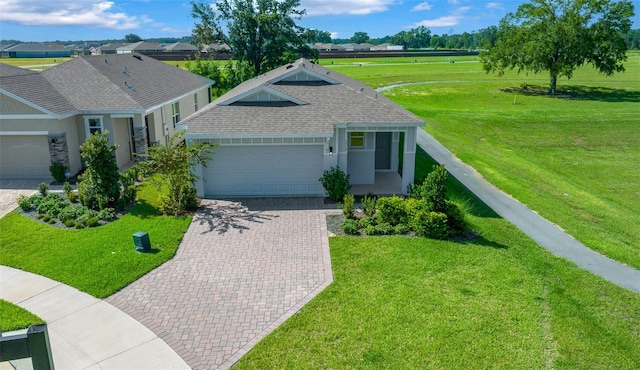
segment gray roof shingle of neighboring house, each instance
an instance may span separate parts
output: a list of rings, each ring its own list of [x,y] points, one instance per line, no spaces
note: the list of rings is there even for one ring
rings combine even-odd
[[[123,46],[117,48],[118,51],[131,51],[135,52],[150,51],[164,51],[163,47],[158,43],[147,42],[143,41],[141,41]]]
[[[82,56],[58,65],[41,72],[23,72],[3,66],[0,70],[0,89],[60,116],[65,116],[86,112],[143,112],[215,83],[213,81],[177,68],[143,55],[135,54],[111,54],[113,55]]]
[[[65,45],[52,44],[54,45],[49,45],[42,43],[22,43],[7,48],[3,51],[19,52],[40,51],[66,51]]]
[[[197,47],[191,44],[184,43],[180,42],[176,42],[168,45],[165,45],[164,48],[167,51],[197,51]]]
[[[181,122],[187,125],[189,134],[197,136],[256,135],[311,135],[316,134],[329,135],[333,133],[335,125],[365,124],[406,125],[423,125],[424,121],[362,83],[305,59],[300,59],[294,62],[242,83],[213,102]],[[289,101],[271,102],[247,102],[235,100],[261,90],[268,92],[272,91],[289,98]],[[330,82],[294,82],[278,81],[281,77],[307,71],[318,76],[322,76]]]

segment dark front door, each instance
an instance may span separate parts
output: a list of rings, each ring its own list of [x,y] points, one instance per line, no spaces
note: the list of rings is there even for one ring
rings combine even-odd
[[[375,170],[387,170],[391,169],[391,145],[392,133],[388,132],[377,132],[376,135],[375,163]]]

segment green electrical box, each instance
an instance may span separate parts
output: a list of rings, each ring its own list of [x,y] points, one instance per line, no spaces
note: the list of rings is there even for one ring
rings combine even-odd
[[[151,246],[149,236],[147,232],[140,231],[133,234],[133,238],[136,251],[141,252],[146,252],[150,250]]]

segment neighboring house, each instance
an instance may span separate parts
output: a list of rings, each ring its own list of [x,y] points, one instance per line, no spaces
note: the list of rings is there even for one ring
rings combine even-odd
[[[219,44],[221,43],[214,43],[204,46],[202,52],[213,53],[229,53],[230,51],[230,46],[225,43]]]
[[[166,45],[164,46],[164,50],[168,52],[193,52],[197,51],[197,47],[191,44],[190,44],[178,42],[172,44]]]
[[[405,46],[401,45],[395,45],[388,43],[384,43],[382,44],[373,46],[369,49],[372,51],[403,51]]]
[[[304,59],[299,60],[247,81],[241,84],[182,122],[187,128],[187,139],[189,143],[206,142],[217,144],[212,160],[194,172],[202,177],[197,186],[198,195],[208,197],[300,195],[322,196],[324,191],[319,180],[325,170],[337,165],[349,175],[352,185],[372,185],[376,183],[376,174],[382,172],[399,178],[397,193],[406,193],[414,178],[414,172],[417,128],[425,124],[421,119],[360,82]]]
[[[62,45],[47,45],[43,43],[21,43],[2,50],[2,56],[12,58],[31,58],[54,57],[68,57],[71,55],[71,51]]]
[[[109,43],[99,46],[95,46],[91,48],[91,51],[92,55],[114,54],[117,54],[117,49],[121,47],[129,45],[128,43]]]
[[[349,43],[345,44],[341,44],[341,47],[346,51],[370,51],[370,50],[373,45],[367,43],[357,44],[352,43]]]
[[[316,43],[311,46],[311,47],[319,51],[329,52],[330,51],[344,51],[347,49],[341,45],[337,44],[329,43]]]
[[[91,133],[108,130],[110,144],[117,144],[119,148],[115,152],[117,164],[121,168],[136,160],[136,154],[145,152],[147,147],[156,143],[165,144],[182,118],[193,113],[210,102],[210,87],[213,81],[139,54],[81,56],[39,72],[32,71],[0,63],[0,179],[52,179],[48,167],[53,163],[60,163],[68,167],[72,175],[81,170],[80,146]]]
[[[148,53],[163,52],[166,50],[158,43],[140,41],[135,43],[119,47],[115,50],[117,54],[140,53]]]

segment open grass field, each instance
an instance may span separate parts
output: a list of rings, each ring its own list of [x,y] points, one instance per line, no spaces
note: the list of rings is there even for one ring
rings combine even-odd
[[[561,79],[558,84],[559,96],[551,97],[545,95],[548,84],[546,75],[528,75],[509,72],[501,77],[484,73],[479,62],[472,57],[457,58],[455,64],[436,60],[430,63],[372,63],[368,60],[334,60],[333,68],[375,87],[414,82],[427,83],[388,90],[385,95],[426,120],[426,130],[490,181],[551,221],[557,224],[588,246],[619,261],[640,269],[640,140],[640,55],[631,53],[626,64],[627,72],[610,77],[599,75],[590,66],[577,71],[571,80]],[[331,66],[331,60],[322,62]]]
[[[640,300],[637,294],[610,284],[545,251],[478,200],[472,197],[455,181],[451,181],[453,198],[463,200],[471,227],[482,235],[467,243],[403,237],[331,237],[330,244],[334,282],[299,312],[263,340],[234,367],[240,369],[285,368],[384,369],[536,368],[581,369],[603,368],[638,369],[640,361]],[[433,161],[422,152],[417,159],[418,174],[424,174],[432,167]]]

